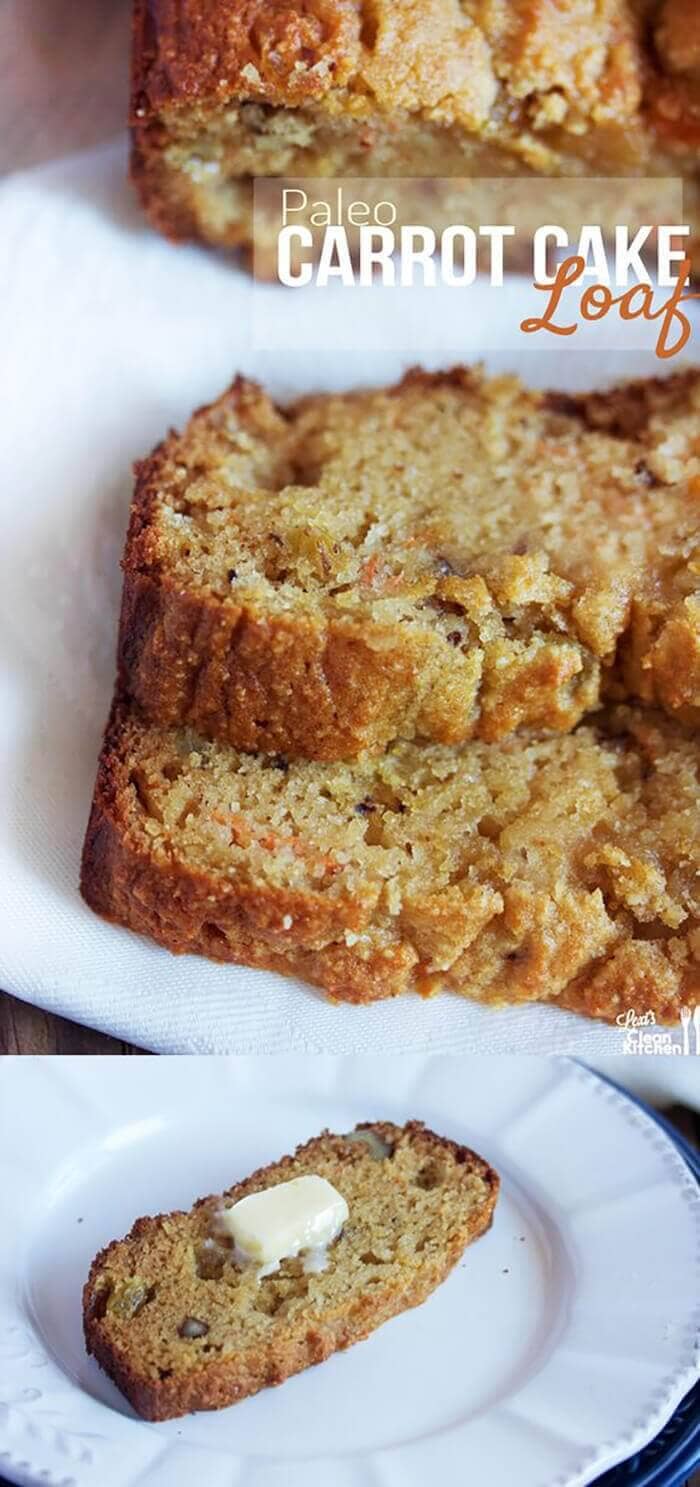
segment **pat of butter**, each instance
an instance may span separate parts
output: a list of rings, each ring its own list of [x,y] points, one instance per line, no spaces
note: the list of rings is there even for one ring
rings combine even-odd
[[[264,1267],[268,1272],[278,1267],[281,1260],[309,1252],[315,1257],[314,1268],[324,1268],[326,1247],[336,1239],[348,1217],[349,1210],[346,1201],[326,1179],[312,1175],[303,1176],[250,1195],[240,1200],[220,1215],[221,1223],[233,1238],[236,1253],[242,1261]]]

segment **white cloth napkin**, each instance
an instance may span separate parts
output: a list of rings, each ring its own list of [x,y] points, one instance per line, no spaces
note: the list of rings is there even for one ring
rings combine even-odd
[[[0,987],[37,1005],[155,1050],[170,1052],[574,1051],[588,1055],[619,1052],[623,1033],[542,1006],[491,1011],[450,995],[426,1002],[412,996],[367,1008],[333,1007],[307,986],[270,974],[177,957],[95,918],[77,896],[79,859],[101,736],[112,690],[121,551],[131,486],[130,464],[199,403],[218,394],[237,370],[260,377],[276,396],[392,378],[415,359],[432,366],[482,357],[491,368],[511,366],[532,382],[571,388],[599,383],[601,376],[658,373],[649,327],[632,326],[634,353],[614,351],[612,327],[550,351],[513,333],[526,309],[526,281],[512,281],[500,291],[295,291],[256,286],[227,261],[197,249],[170,247],[147,228],[125,182],[125,145],[118,143],[7,180],[0,190],[0,244],[3,470],[0,492],[0,713],[3,754],[0,775]]]

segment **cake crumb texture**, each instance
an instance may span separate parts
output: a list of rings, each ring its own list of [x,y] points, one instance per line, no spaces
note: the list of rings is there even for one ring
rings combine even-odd
[[[700,722],[700,374],[692,372],[576,397],[527,390],[513,377],[484,378],[477,370],[457,368],[437,375],[414,371],[394,388],[309,397],[278,408],[261,388],[240,378],[220,400],[196,413],[182,435],[172,435],[140,466],[124,561],[125,579],[120,645],[120,685],[157,724],[194,726],[203,734],[246,750],[334,760],[380,750],[398,736],[454,744],[474,736],[492,742],[524,728],[567,732],[603,698],[644,701],[691,725]]]
[[[700,23],[695,0],[384,0],[241,0],[225,6],[217,0],[135,0],[132,110],[134,179],[154,224],[173,237],[198,236],[218,245],[252,244],[252,177],[495,177],[507,175],[642,177],[685,177],[685,211],[696,241],[700,214],[698,151],[700,143]],[[622,210],[607,225],[630,218],[621,193]]]
[[[159,1421],[197,1410],[222,1408],[285,1378],[362,1339],[397,1313],[422,1303],[451,1270],[467,1246],[490,1226],[499,1188],[498,1174],[472,1152],[412,1121],[401,1127],[385,1122],[366,1123],[347,1135],[325,1133],[220,1195],[200,1200],[190,1211],[139,1219],[126,1238],[112,1243],[95,1258],[83,1293],[86,1346],[142,1416]],[[259,1279],[253,1267],[241,1269],[234,1259],[231,1238],[217,1220],[221,1211],[249,1194],[304,1175],[324,1176],[346,1198],[350,1218],[329,1251],[326,1270],[305,1274],[302,1258],[285,1260],[277,1271]]]
[[[565,737],[521,737],[498,744],[471,742],[456,747],[398,742],[378,757],[332,765],[242,754],[190,732],[149,726],[118,701],[106,734],[83,856],[82,893],[94,911],[156,940],[169,949],[276,970],[320,985],[333,999],[364,1003],[410,990],[428,993],[444,988],[494,1004],[544,1001],[610,1021],[631,1010],[672,1024],[700,992],[700,800],[697,738],[659,713],[621,706],[608,708]]]

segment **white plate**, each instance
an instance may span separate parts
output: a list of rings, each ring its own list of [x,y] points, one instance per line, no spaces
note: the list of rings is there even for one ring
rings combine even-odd
[[[5,1060],[0,1089],[0,1125],[7,1134],[0,1169],[6,1224],[0,1263],[0,1473],[36,1487],[191,1487],[192,1480],[219,1487],[420,1487],[428,1480],[455,1487],[467,1481],[505,1487],[580,1487],[649,1441],[698,1375],[700,1204],[697,1188],[670,1142],[638,1109],[583,1067],[567,1060],[285,1057],[169,1060]],[[402,1315],[346,1354],[227,1410],[154,1426],[140,1422],[83,1350],[80,1291],[94,1253],[142,1213],[167,1210],[222,1188],[327,1126],[341,1130],[373,1117],[420,1118],[482,1152],[501,1171],[503,1188],[493,1227],[421,1309]]]
[[[483,357],[491,369],[516,368],[529,383],[575,389],[611,377],[660,372],[650,344],[656,327],[627,326],[628,352],[608,351],[609,322],[588,328],[555,352],[513,332],[527,309],[525,280],[510,279],[502,290],[359,291],[319,292],[258,288],[232,266],[195,249],[171,247],[146,228],[125,186],[125,153],[121,145],[8,180],[0,190],[0,359],[4,357],[3,434],[8,464],[0,479],[0,710],[3,753],[0,780],[0,986],[37,1005],[162,1052],[280,1053],[287,1052],[575,1052],[588,1056],[621,1052],[624,1033],[542,1005],[493,1010],[449,994],[427,1002],[411,996],[363,1008],[331,1005],[308,987],[272,974],[181,958],[96,919],[77,897],[79,861],[101,737],[112,687],[120,583],[119,564],[131,487],[130,465],[198,404],[220,392],[236,370],[261,378],[276,396],[394,379],[415,359],[433,366]]]

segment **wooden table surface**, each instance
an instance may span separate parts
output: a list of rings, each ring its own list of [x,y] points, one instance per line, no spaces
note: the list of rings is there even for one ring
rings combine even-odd
[[[148,1051],[99,1033],[38,1009],[0,992],[0,1055],[68,1054],[89,1055],[140,1054]]]

